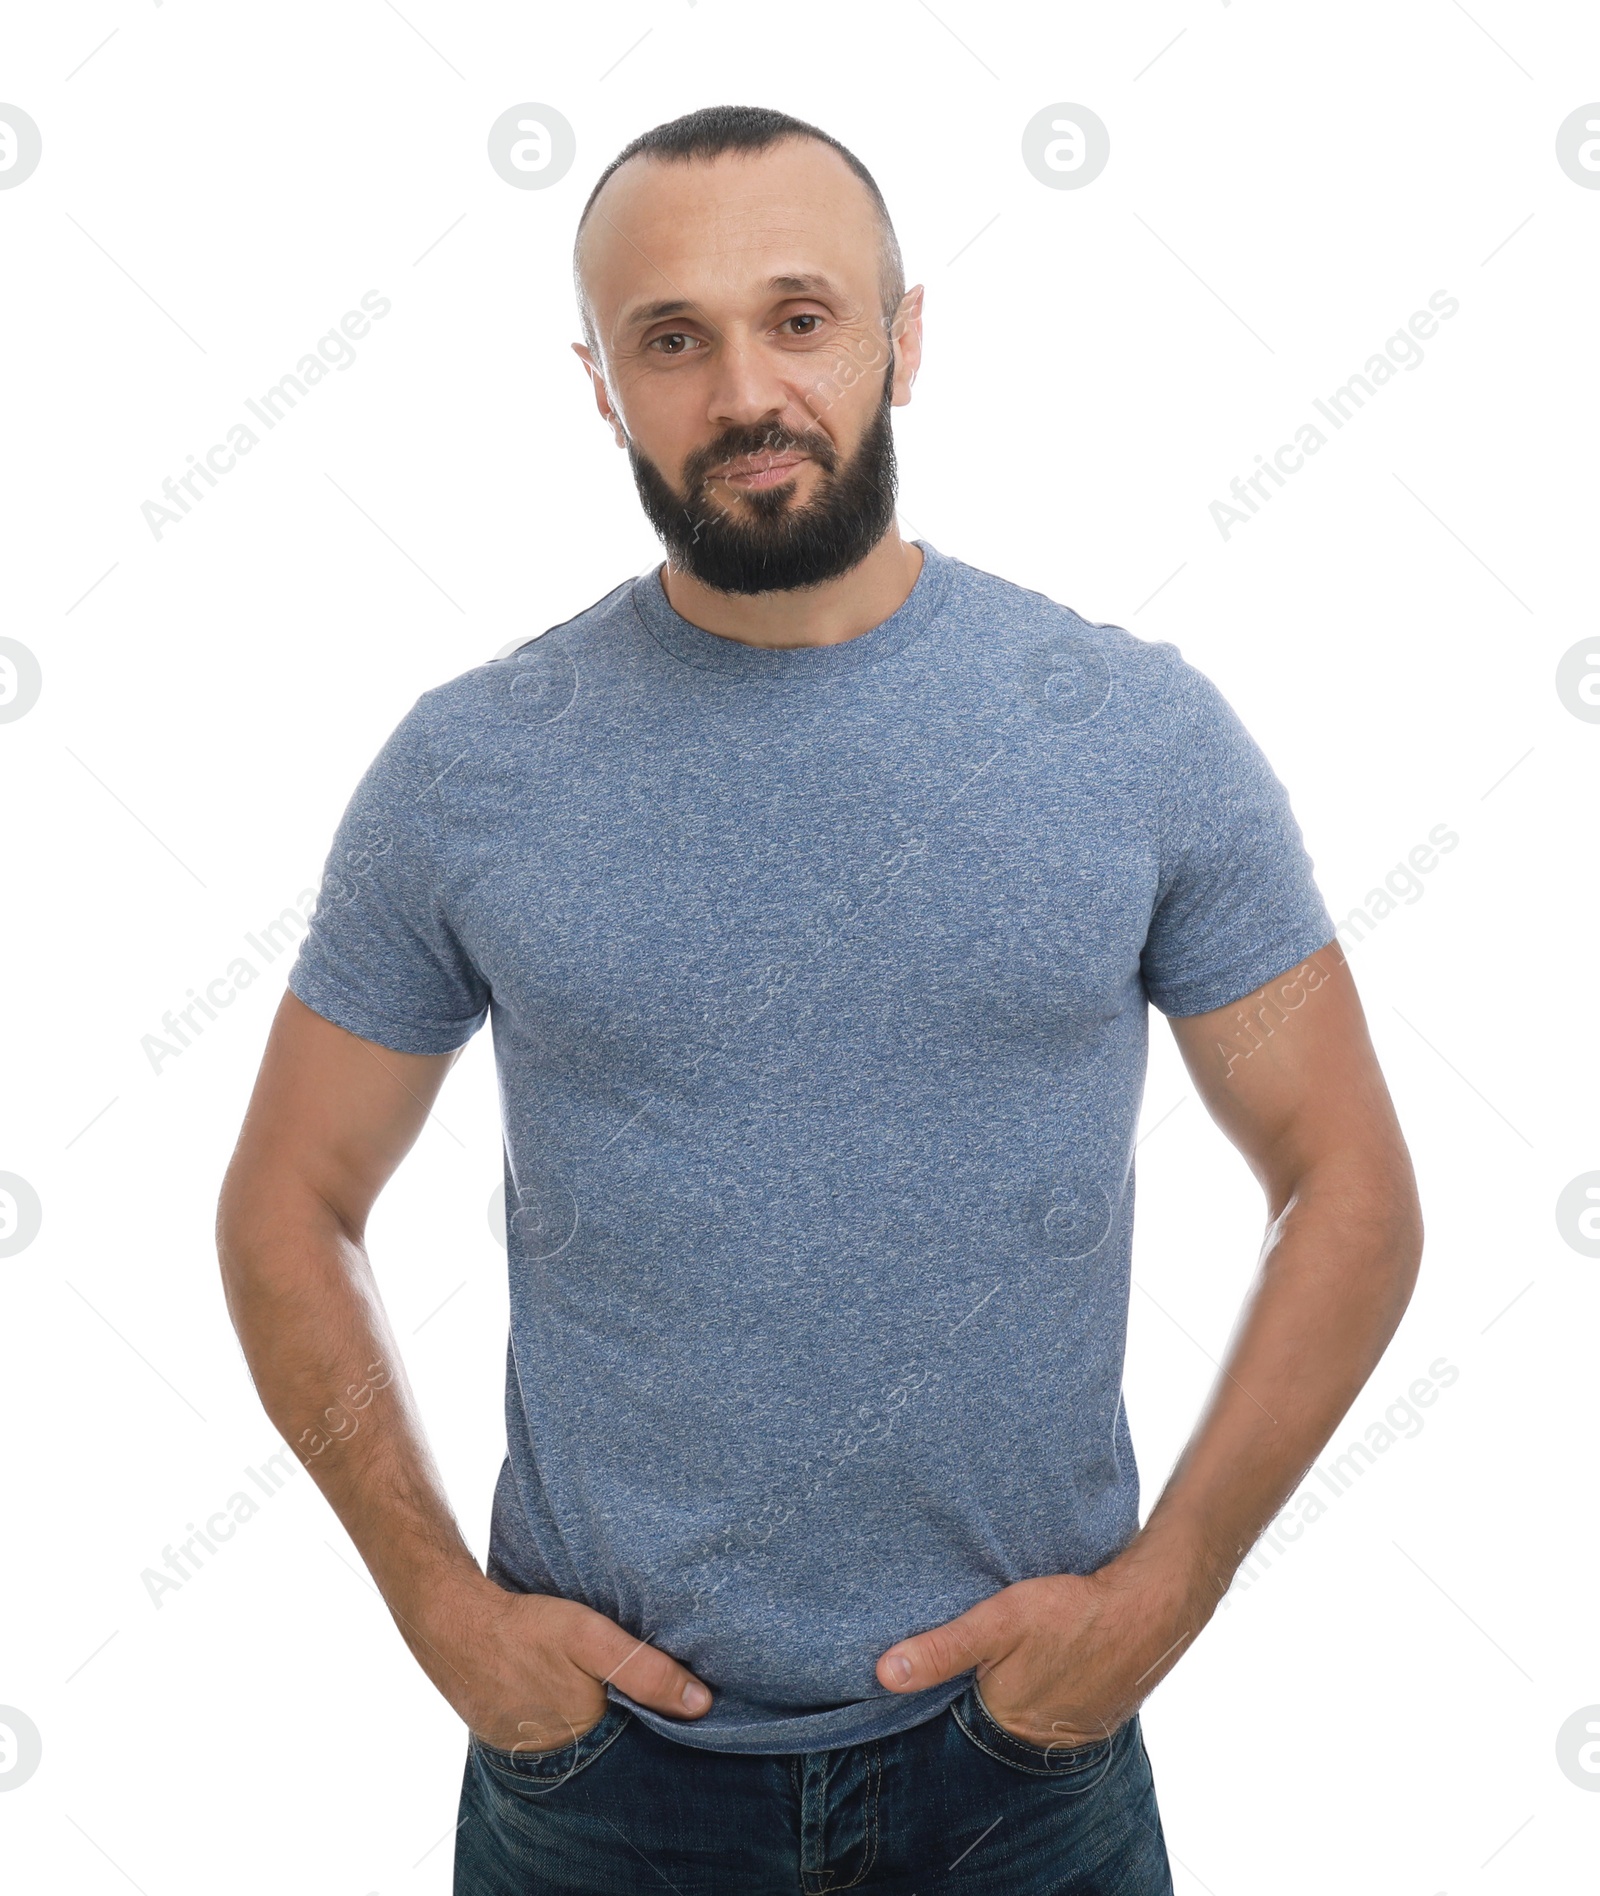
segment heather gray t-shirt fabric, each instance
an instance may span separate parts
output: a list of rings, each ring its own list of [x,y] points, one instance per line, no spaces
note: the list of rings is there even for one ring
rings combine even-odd
[[[1334,934],[1282,787],[1214,686],[1179,657],[921,544],[925,565],[900,611],[835,647],[766,652],[697,629],[671,609],[656,569],[515,651],[421,695],[363,778],[342,821],[290,986],[309,1007],[353,1033],[406,1053],[453,1050],[491,1017],[504,1114],[510,1312],[506,1459],[495,1492],[488,1571],[503,1585],[582,1600],[691,1667],[716,1694],[708,1716],[688,1725],[631,1706],[657,1731],[686,1744],[737,1752],[794,1752],[860,1743],[935,1716],[964,1682],[900,1698],[873,1677],[882,1650],[1021,1578],[1098,1568],[1137,1531],[1139,1482],[1120,1392],[1148,1002],[1179,1016],[1231,1002],[1300,961]]]

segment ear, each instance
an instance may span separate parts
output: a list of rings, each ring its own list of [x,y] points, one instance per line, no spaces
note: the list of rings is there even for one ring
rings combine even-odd
[[[918,284],[909,289],[902,298],[890,327],[890,335],[895,348],[895,370],[891,397],[892,405],[905,405],[910,401],[913,382],[921,364],[922,346],[922,317],[924,286]]]
[[[619,448],[625,446],[626,434],[620,419],[612,405],[601,368],[595,361],[593,353],[587,344],[574,342],[571,346],[582,363],[590,379],[599,413],[611,426],[616,444]]]

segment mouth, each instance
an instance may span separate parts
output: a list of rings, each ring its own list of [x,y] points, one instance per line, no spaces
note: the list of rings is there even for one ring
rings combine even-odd
[[[715,470],[712,477],[744,491],[755,491],[773,487],[788,479],[809,457],[801,453],[790,451],[782,453],[762,453],[738,457]]]

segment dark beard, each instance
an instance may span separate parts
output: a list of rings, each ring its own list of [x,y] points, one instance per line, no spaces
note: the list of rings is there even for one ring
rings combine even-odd
[[[643,509],[674,563],[709,588],[734,595],[812,588],[852,570],[880,542],[894,521],[897,484],[891,420],[893,363],[885,373],[882,397],[856,451],[841,468],[833,443],[821,432],[796,435],[778,425],[734,427],[685,459],[683,493],[673,490],[657,466],[627,441],[627,450]],[[709,497],[708,472],[742,455],[803,451],[816,462],[823,476],[817,495],[802,507],[793,507],[794,481],[744,496],[742,518]]]

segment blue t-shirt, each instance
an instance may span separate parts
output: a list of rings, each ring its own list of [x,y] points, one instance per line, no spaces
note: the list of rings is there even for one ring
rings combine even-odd
[[[1179,656],[920,544],[925,563],[904,606],[871,631],[834,646],[768,652],[698,629],[672,610],[656,569],[518,649],[421,695],[362,779],[343,819],[289,986],[318,1014],[386,1048],[431,1055],[459,1047],[491,1016],[504,1117],[510,1310],[506,1458],[495,1492],[488,1571],[501,1585],[581,1600],[682,1661],[714,1690],[713,1709],[693,1724],[660,1717],[607,1689],[670,1739],[727,1752],[796,1752],[862,1743],[934,1717],[964,1682],[900,1697],[873,1676],[881,1652],[1022,1578],[1097,1569],[1138,1529],[1138,1480],[1121,1390],[1147,1004],[1184,1016],[1233,1002],[1325,945],[1334,933],[1282,787],[1216,688]]]

